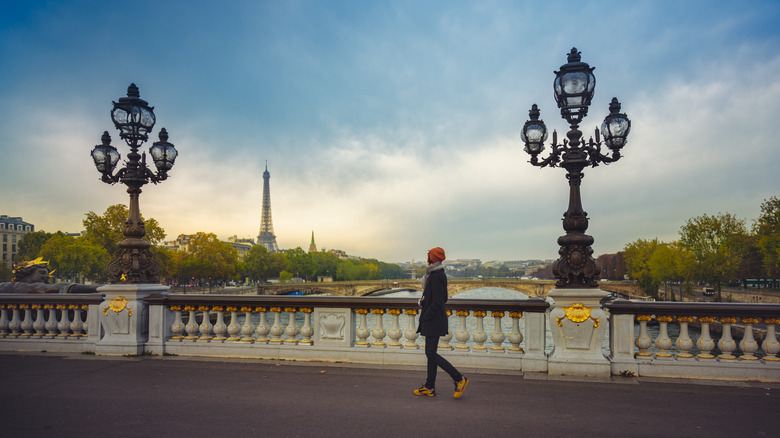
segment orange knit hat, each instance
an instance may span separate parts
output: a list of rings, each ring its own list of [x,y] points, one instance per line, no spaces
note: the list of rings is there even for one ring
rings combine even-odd
[[[446,259],[445,252],[441,247],[436,247],[434,248],[429,250],[428,253],[428,258],[433,262],[442,261]]]

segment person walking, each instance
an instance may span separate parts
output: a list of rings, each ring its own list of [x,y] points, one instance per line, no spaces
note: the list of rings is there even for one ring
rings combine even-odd
[[[427,360],[427,379],[423,386],[413,391],[415,395],[424,396],[435,396],[435,384],[438,366],[448,373],[453,380],[455,387],[454,398],[460,398],[468,384],[469,380],[444,358],[438,354],[438,344],[440,336],[446,335],[449,330],[445,304],[448,298],[447,279],[442,262],[446,259],[444,250],[438,246],[428,251],[428,265],[422,281],[423,294],[420,300],[421,310],[417,332],[425,338],[425,352]]]

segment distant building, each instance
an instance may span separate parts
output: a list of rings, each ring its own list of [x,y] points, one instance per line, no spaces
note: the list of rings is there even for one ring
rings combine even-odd
[[[264,183],[263,190],[262,211],[260,232],[257,238],[257,244],[263,246],[271,253],[279,251],[278,245],[276,241],[276,237],[273,230],[270,196],[270,173],[268,172],[267,163],[263,175]]]
[[[33,225],[27,222],[23,221],[21,217],[10,217],[6,215],[0,215],[0,234],[2,234],[2,260],[6,265],[10,267],[16,262],[17,244],[25,234],[35,231]]]
[[[317,252],[317,249],[314,238],[314,233],[312,230],[311,241],[308,252],[310,253],[315,252]]]
[[[163,242],[163,247],[170,250],[177,251],[187,251],[188,247],[191,237],[191,235],[184,234],[180,234],[175,241],[167,241]]]
[[[227,243],[229,243],[232,247],[238,251],[238,256],[241,261],[255,244],[254,240],[250,239],[238,239],[236,235],[228,238]]]

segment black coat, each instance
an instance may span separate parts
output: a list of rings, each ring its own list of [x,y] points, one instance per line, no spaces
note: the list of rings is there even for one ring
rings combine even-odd
[[[424,336],[445,336],[448,332],[448,318],[446,314],[445,304],[448,298],[447,283],[447,278],[443,268],[431,272],[426,282],[422,297],[422,304],[417,332]]]

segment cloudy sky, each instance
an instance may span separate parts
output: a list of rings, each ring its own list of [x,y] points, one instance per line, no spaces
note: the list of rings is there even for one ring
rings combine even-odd
[[[124,187],[102,184],[88,153],[107,129],[121,154],[128,153],[110,119],[111,102],[126,95],[128,84],[135,82],[158,116],[152,139],[165,126],[180,154],[167,182],[145,186],[140,205],[144,216],[156,218],[172,240],[180,233],[212,232],[221,237],[256,238],[261,223],[262,173],[268,162],[274,228],[280,248],[307,247],[313,230],[318,246],[387,261],[422,260],[430,247],[444,246],[450,258],[479,258],[483,260],[554,259],[569,192],[563,169],[531,167],[519,136],[531,105],[537,102],[549,130],[567,131],[553,100],[552,80],[573,46],[595,70],[597,83],[591,111],[580,127],[589,137],[607,114],[610,98],[618,96],[632,122],[632,131],[620,162],[587,170],[581,191],[596,254],[616,252],[638,238],[676,239],[684,221],[703,214],[732,213],[752,224],[764,199],[780,195],[780,147],[776,135],[780,105],[780,3],[773,1],[417,1],[21,1],[0,0],[0,214],[22,217],[40,230],[78,232],[87,211],[103,212],[109,205],[128,202]]]

